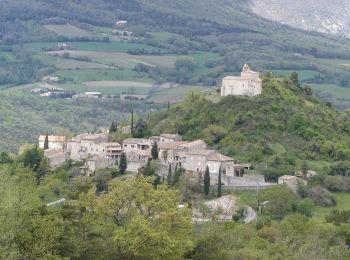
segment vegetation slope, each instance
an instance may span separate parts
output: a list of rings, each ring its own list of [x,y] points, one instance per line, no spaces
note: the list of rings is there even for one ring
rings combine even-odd
[[[261,163],[266,163],[269,167],[266,173],[269,179],[275,179],[280,175],[288,173],[293,174],[301,165],[304,160],[309,161],[310,165],[321,171],[326,171],[327,162],[342,161],[348,160],[350,155],[349,143],[350,125],[348,111],[340,112],[332,108],[330,104],[322,101],[313,95],[309,86],[300,86],[295,73],[290,79],[275,78],[270,76],[265,77],[263,81],[263,94],[257,97],[240,97],[230,96],[222,98],[195,94],[188,96],[185,102],[173,106],[167,111],[163,111],[152,116],[149,122],[154,134],[165,132],[179,132],[186,140],[203,139],[211,146],[220,150],[225,154],[240,159],[244,162]]]

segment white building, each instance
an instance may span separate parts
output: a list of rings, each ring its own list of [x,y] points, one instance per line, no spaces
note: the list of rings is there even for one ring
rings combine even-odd
[[[48,143],[49,149],[64,149],[66,140],[65,136],[59,136],[49,135],[48,138]],[[38,139],[39,147],[43,149],[45,144],[46,135],[40,135]]]
[[[222,79],[221,96],[227,96],[231,95],[236,96],[256,96],[262,94],[262,82],[259,72],[255,72],[251,70],[247,64],[245,64],[241,73],[241,77],[228,76]]]

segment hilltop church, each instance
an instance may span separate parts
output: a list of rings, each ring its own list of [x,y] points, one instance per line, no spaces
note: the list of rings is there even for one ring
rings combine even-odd
[[[262,94],[262,82],[259,72],[252,71],[247,64],[245,64],[241,73],[241,77],[229,76],[225,77],[222,81],[221,92],[221,96],[227,96],[231,95],[238,96],[256,96]]]

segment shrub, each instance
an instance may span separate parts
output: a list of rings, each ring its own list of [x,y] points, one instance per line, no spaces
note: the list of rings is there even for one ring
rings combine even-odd
[[[329,207],[332,206],[336,205],[336,202],[333,195],[326,189],[320,186],[315,186],[317,187],[313,187],[309,192],[309,196],[314,202],[317,206]]]
[[[323,181],[323,187],[324,187],[330,191],[335,192],[349,192],[350,190],[350,180],[348,177],[336,176],[326,176]]]

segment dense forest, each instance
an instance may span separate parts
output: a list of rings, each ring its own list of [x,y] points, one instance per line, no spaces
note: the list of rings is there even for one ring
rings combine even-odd
[[[270,167],[264,170],[268,180],[276,180],[280,176],[287,173],[293,174],[295,170],[300,169],[303,161],[310,161],[310,165],[327,174],[330,170],[330,163],[336,162],[347,164],[350,157],[349,142],[350,127],[349,120],[349,111],[340,112],[333,108],[329,103],[322,101],[314,95],[310,87],[306,85],[301,85],[296,74],[292,74],[288,79],[275,78],[272,74],[268,74],[263,80],[263,94],[255,98],[231,96],[220,98],[216,95],[193,94],[188,96],[185,102],[172,106],[170,110],[165,110],[150,117],[149,124],[154,135],[164,132],[177,132],[182,135],[188,140],[202,139],[212,146],[217,148],[226,154],[245,162],[253,162],[266,164]]]

